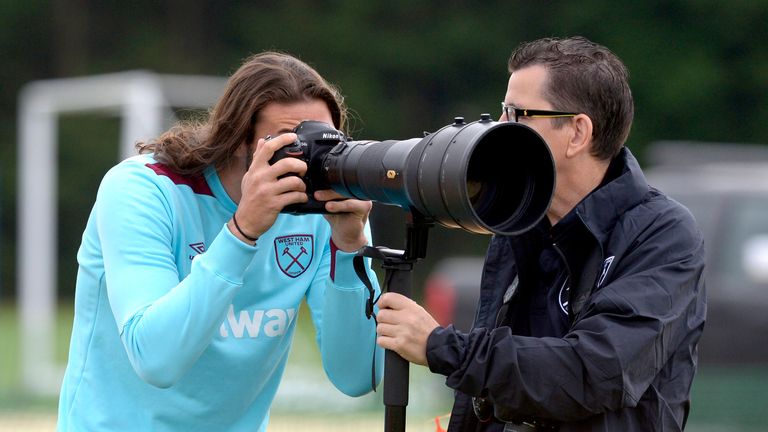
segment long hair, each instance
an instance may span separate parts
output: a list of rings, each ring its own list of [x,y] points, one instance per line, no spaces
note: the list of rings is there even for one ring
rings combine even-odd
[[[212,165],[219,168],[227,164],[239,146],[254,139],[256,122],[262,109],[271,103],[292,103],[316,99],[324,101],[330,110],[335,127],[341,130],[345,127],[347,112],[342,96],[336,87],[327,82],[311,67],[293,56],[277,52],[265,52],[249,57],[229,79],[223,94],[211,111],[206,121],[182,121],[152,141],[138,143],[136,147],[139,153],[154,153],[155,159],[182,175],[200,174],[206,166]]]
[[[594,140],[591,154],[603,160],[613,158],[622,148],[630,132],[634,114],[634,102],[628,82],[628,72],[625,66],[617,56],[605,47],[594,43],[581,36],[567,38],[546,38],[523,44],[512,53],[508,63],[508,69],[510,73],[528,66],[541,65],[547,69],[548,77],[543,96],[553,105],[554,110],[584,113],[590,117],[593,123],[593,136]],[[556,127],[568,121],[563,119],[552,119]]]

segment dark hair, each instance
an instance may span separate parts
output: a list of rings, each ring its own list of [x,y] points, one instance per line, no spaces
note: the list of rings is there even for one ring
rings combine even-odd
[[[200,174],[207,165],[224,166],[240,145],[254,139],[256,122],[262,109],[272,102],[289,103],[318,99],[324,101],[330,110],[335,127],[344,130],[347,114],[343,98],[338,90],[326,81],[309,65],[290,55],[276,52],[264,52],[250,57],[242,65],[229,79],[223,94],[211,111],[207,121],[187,122],[179,123],[154,140],[136,144],[139,153],[154,152],[155,159],[181,174]]]
[[[625,66],[617,56],[605,47],[594,43],[582,37],[547,38],[521,44],[513,53],[508,62],[508,68],[510,73],[528,66],[541,65],[548,70],[548,78],[543,97],[553,104],[553,110],[584,113],[589,116],[593,123],[593,143],[591,154],[603,160],[613,158],[622,148],[629,134],[634,114],[634,104],[628,81],[628,72]],[[568,119],[553,119],[557,127],[566,123]]]

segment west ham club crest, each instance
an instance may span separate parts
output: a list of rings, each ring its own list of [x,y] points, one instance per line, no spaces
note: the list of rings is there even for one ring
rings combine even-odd
[[[314,248],[314,242],[313,235],[305,234],[291,235],[278,237],[274,240],[276,261],[279,267],[283,273],[292,278],[298,277],[306,271],[312,261]]]

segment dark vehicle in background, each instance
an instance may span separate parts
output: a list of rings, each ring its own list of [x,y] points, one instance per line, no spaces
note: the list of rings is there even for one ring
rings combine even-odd
[[[768,163],[717,163],[686,167],[653,169],[647,172],[649,182],[689,208],[696,218],[704,234],[707,263],[705,273],[708,305],[706,326],[699,347],[699,356],[701,364],[768,363]]]
[[[663,142],[651,146],[649,166],[645,170],[649,184],[661,190],[690,209],[703,231],[707,258],[705,273],[708,302],[708,318],[699,348],[699,360],[702,365],[768,364],[768,148],[745,145],[711,145]],[[453,321],[458,329],[469,330],[478,298],[483,257],[455,257],[440,262],[433,270],[425,285],[425,307],[433,313],[442,325]]]

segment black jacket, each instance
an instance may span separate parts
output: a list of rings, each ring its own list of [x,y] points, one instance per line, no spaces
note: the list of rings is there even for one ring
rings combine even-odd
[[[560,223],[547,230],[533,230],[516,237],[493,237],[487,253],[479,304],[473,328],[467,335],[450,327],[436,329],[428,338],[427,357],[430,370],[447,376],[446,384],[457,391],[449,431],[501,431],[504,425],[496,420],[481,424],[472,408],[472,396],[483,397],[495,412],[495,417],[508,421],[534,420],[556,425],[559,431],[682,431],[688,416],[690,391],[697,364],[697,344],[703,330],[706,308],[703,274],[704,256],[702,235],[688,210],[648,185],[634,156],[625,148],[612,163],[604,183],[581,202]],[[570,288],[567,300],[548,308],[567,307],[570,325],[565,334],[537,337],[518,335],[511,323],[526,320],[532,291],[542,288],[537,281],[541,243],[557,251]],[[500,313],[505,292],[510,300]]]

